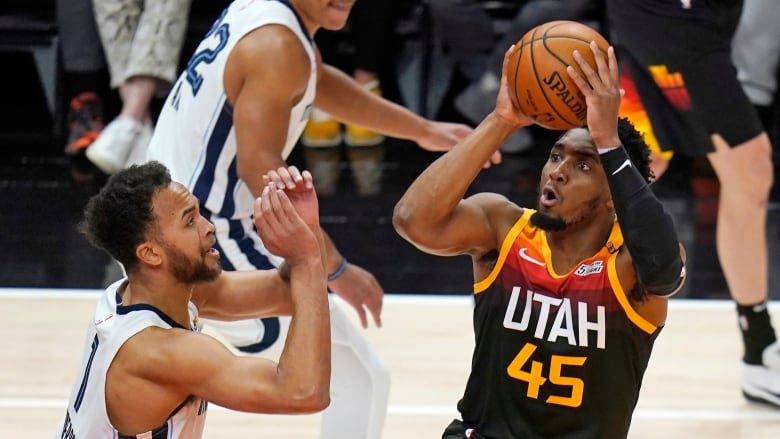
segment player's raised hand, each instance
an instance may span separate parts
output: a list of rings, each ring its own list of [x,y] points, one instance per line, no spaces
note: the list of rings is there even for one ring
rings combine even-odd
[[[284,190],[297,211],[308,225],[313,226],[319,225],[319,214],[318,201],[313,183],[313,178],[309,171],[305,170],[301,172],[294,166],[288,166],[269,171],[263,177],[263,181],[266,185],[273,184],[277,189]]]
[[[376,279],[373,274],[361,267],[350,263],[347,263],[344,273],[336,279],[328,283],[330,289],[354,308],[358,314],[363,328],[368,328],[368,318],[367,313],[370,314],[376,326],[381,328],[381,315],[383,304],[383,299],[384,291]]]
[[[429,121],[427,125],[425,136],[417,140],[417,143],[424,149],[431,151],[447,151],[451,149],[458,143],[472,132],[473,128],[463,124],[446,122]],[[498,164],[501,160],[501,154],[498,150],[484,166],[488,167],[492,164]]]
[[[573,54],[583,73],[584,78],[571,66],[567,67],[568,74],[576,84],[585,97],[587,106],[587,123],[591,135],[598,146],[599,139],[612,138],[616,137],[619,111],[620,104],[623,92],[619,87],[619,71],[618,64],[613,47],[609,47],[606,56],[595,42],[591,42],[590,48],[595,58],[597,68],[595,71],[581,54],[575,50]]]
[[[265,246],[270,252],[283,258],[291,264],[297,263],[309,258],[320,258],[321,254],[318,240],[310,225],[305,222],[284,189],[279,189],[275,183],[269,183],[264,188],[260,197],[255,200],[254,207],[254,223],[259,235]]]

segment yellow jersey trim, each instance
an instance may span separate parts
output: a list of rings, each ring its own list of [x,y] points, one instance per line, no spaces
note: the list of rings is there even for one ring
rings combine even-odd
[[[609,256],[607,265],[608,269],[608,275],[611,286],[616,298],[631,322],[648,334],[652,334],[657,330],[657,326],[656,326],[645,319],[631,306],[626,293],[621,285],[617,274],[616,263],[618,252],[616,252]]]
[[[475,294],[485,291],[496,279],[506,259],[510,249],[515,240],[522,230],[527,224],[531,216],[536,211],[526,208],[521,216],[507,234],[502,244],[496,264],[493,269],[486,278],[481,281],[474,284],[473,289]]]

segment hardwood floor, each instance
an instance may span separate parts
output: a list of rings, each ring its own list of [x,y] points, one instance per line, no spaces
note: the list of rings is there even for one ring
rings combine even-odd
[[[673,299],[667,324],[657,342],[646,376],[629,437],[633,439],[678,439],[701,438],[724,439],[771,439],[780,437],[780,411],[746,402],[739,389],[739,361],[741,349],[733,304],[729,301],[680,299]],[[392,385],[383,438],[439,438],[445,425],[456,415],[455,404],[461,394],[469,368],[473,337],[471,329],[471,298],[467,296],[392,295],[387,297],[383,315],[384,328],[369,328],[365,333],[385,359],[391,371]],[[4,361],[0,362],[0,437],[49,437],[58,418],[63,415],[83,339],[85,326],[91,315],[96,295],[96,290],[0,289],[0,333],[4,334],[0,347]],[[282,439],[318,438],[319,415],[296,416],[260,415],[234,412],[211,405],[205,437],[213,439],[264,437]],[[780,308],[774,302],[770,308],[773,320],[780,323]],[[357,324],[357,316],[350,310],[346,311]]]

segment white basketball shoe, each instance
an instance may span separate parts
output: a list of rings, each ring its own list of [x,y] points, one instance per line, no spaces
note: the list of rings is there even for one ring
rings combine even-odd
[[[762,355],[762,365],[754,365],[742,364],[742,386],[743,394],[748,400],[772,405],[776,407],[780,408],[780,339],[766,348]]]

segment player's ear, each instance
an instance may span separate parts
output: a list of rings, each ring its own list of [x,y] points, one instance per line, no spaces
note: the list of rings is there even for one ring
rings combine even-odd
[[[154,243],[150,241],[144,241],[136,247],[136,256],[139,260],[142,263],[154,266],[159,266],[162,262],[162,255],[159,247]]]

